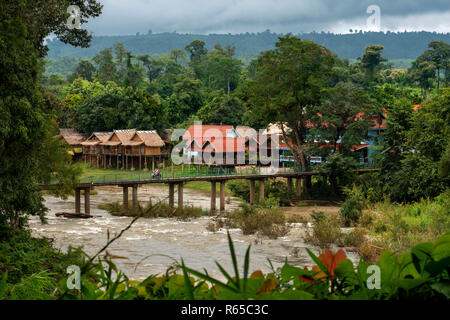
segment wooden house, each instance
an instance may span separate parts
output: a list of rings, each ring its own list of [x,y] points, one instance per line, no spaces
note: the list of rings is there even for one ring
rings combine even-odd
[[[111,136],[113,132],[96,132],[91,135],[87,140],[81,143],[83,150],[83,155],[85,163],[89,161],[89,162],[93,163],[98,168],[105,152],[104,146],[100,144],[106,142]]]
[[[63,140],[66,144],[70,146],[69,154],[70,153],[74,159],[78,157],[81,157],[82,151],[82,143],[86,138],[86,136],[80,133],[79,133],[74,129],[59,129],[58,135],[54,138],[58,138]]]
[[[156,131],[138,131],[135,129],[129,129],[127,130],[116,130],[106,133],[94,133],[88,139],[82,143],[85,161],[89,161],[97,167],[123,169],[148,168],[151,161],[153,169],[156,163],[161,162],[162,154],[162,148],[166,145]]]

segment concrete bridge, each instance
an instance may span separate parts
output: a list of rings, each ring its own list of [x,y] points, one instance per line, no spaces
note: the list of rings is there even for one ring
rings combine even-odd
[[[306,185],[304,180],[308,176],[320,175],[318,171],[300,171],[298,172],[278,172],[274,174],[246,173],[226,173],[214,175],[207,175],[187,176],[152,178],[150,173],[143,174],[119,175],[114,175],[85,178],[83,182],[75,187],[75,216],[82,217],[90,217],[90,191],[97,186],[118,186],[123,188],[123,201],[124,215],[130,214],[129,189],[132,189],[131,208],[135,213],[138,208],[138,187],[143,185],[154,184],[163,184],[168,185],[169,201],[169,207],[174,210],[175,186],[178,186],[178,208],[183,208],[183,187],[185,183],[195,181],[207,181],[211,183],[211,212],[215,212],[217,199],[216,188],[216,184],[220,183],[219,200],[219,208],[220,212],[225,211],[225,190],[226,182],[232,180],[250,180],[250,204],[256,203],[256,183],[258,183],[260,199],[264,198],[264,182],[269,179],[286,178],[288,187],[292,192],[294,180],[296,184],[296,193],[299,198]],[[359,174],[374,172],[381,169],[361,169],[357,170]],[[84,215],[81,211],[81,190],[84,190]],[[42,186],[43,189],[49,189],[53,186]]]

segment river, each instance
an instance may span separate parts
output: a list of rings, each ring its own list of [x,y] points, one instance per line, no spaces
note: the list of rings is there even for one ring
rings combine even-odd
[[[179,260],[183,258],[188,267],[198,270],[207,269],[210,275],[223,279],[214,261],[218,261],[227,271],[232,272],[232,266],[225,229],[216,233],[208,232],[205,227],[211,218],[205,217],[186,221],[162,218],[154,219],[141,218],[106,250],[111,254],[116,265],[131,279],[142,280],[152,274],[162,274],[174,262],[169,257]],[[98,209],[98,205],[105,202],[122,202],[122,187],[97,187],[98,194],[91,196],[91,213],[95,218],[84,220],[61,218],[54,216],[58,212],[74,212],[74,197],[69,197],[66,201],[49,195],[45,195],[45,204],[49,210],[47,216],[48,224],[43,224],[34,216],[29,223],[34,235],[53,238],[55,246],[64,251],[70,246],[83,246],[84,251],[90,255],[94,254],[104,246],[107,240],[107,230],[113,236],[129,225],[131,217],[116,217],[103,210]],[[252,243],[250,263],[250,270],[272,271],[266,258],[270,259],[275,268],[283,265],[286,257],[291,264],[298,266],[312,266],[313,264],[305,249],[308,245],[303,242],[302,237],[305,229],[302,224],[293,224],[287,236],[273,240],[243,235],[239,228],[230,230],[240,265],[242,270],[246,248]],[[197,190],[184,188],[184,203],[208,209],[210,205],[209,195]],[[152,198],[154,202],[167,197],[168,188],[161,186],[145,186],[139,189],[139,199],[142,204]],[[238,199],[227,200],[227,211],[238,207],[239,203]],[[354,253],[348,253],[349,258],[354,261],[358,258]],[[317,249],[311,248],[313,252],[318,253]]]

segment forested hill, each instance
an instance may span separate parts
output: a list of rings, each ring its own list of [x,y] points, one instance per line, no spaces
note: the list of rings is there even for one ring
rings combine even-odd
[[[216,34],[204,35],[169,33],[151,34],[139,34],[127,36],[94,36],[90,48],[77,48],[64,44],[57,40],[48,41],[49,51],[48,60],[66,56],[83,57],[91,57],[106,48],[112,47],[115,43],[120,42],[130,51],[135,54],[166,54],[172,49],[184,49],[187,44],[197,39],[205,42],[208,49],[212,48],[216,43],[225,46],[229,44],[236,47],[236,56],[240,57],[251,56],[257,56],[260,52],[274,48],[275,43],[280,35],[267,31],[262,33],[229,34]],[[370,44],[379,44],[385,47],[383,54],[387,59],[414,59],[424,52],[430,42],[434,40],[443,40],[450,43],[450,33],[443,34],[427,32],[409,32],[395,33],[371,32],[347,34],[317,33],[297,34],[300,38],[312,40],[328,48],[338,54],[340,58],[355,59],[362,55],[366,46]]]

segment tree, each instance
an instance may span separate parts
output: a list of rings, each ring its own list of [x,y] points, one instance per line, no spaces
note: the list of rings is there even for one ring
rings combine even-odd
[[[315,126],[310,131],[310,140],[313,144],[314,154],[318,154],[320,148],[325,158],[330,151],[340,153],[343,155],[349,155],[352,146],[360,144],[363,140],[367,139],[367,131],[376,124],[372,121],[380,112],[377,107],[375,102],[371,100],[368,94],[361,89],[349,83],[345,84],[341,83],[335,87],[325,90],[323,95],[325,100],[319,105],[311,108],[313,114],[311,117],[311,123]]]
[[[238,97],[224,95],[222,91],[219,91],[215,93],[214,97],[199,110],[198,113],[199,118],[206,124],[219,125],[230,125],[237,126],[242,124],[242,117],[245,109],[242,103]]]
[[[123,79],[126,75],[127,69],[127,63],[128,53],[122,43],[119,42],[114,45],[115,50],[115,54],[116,64],[118,69],[119,79]]]
[[[183,50],[179,49],[172,49],[169,54],[170,58],[174,60],[176,64],[180,64],[181,60],[185,60],[186,58],[186,54]]]
[[[220,50],[213,50],[208,53],[207,58],[205,62],[206,67],[205,67],[207,75],[206,76],[207,86],[211,89],[223,89],[229,97],[232,91],[237,87],[241,72],[242,68],[242,63],[239,59],[235,59],[229,56],[229,53],[225,52],[220,46]]]
[[[106,86],[105,90],[99,94],[90,97],[82,101],[77,110],[78,123],[77,128],[80,132],[88,134],[99,131],[111,131],[118,128],[134,128],[144,130],[156,130],[161,133],[166,127],[167,122],[163,104],[157,95],[151,96],[144,93],[141,89],[134,90],[130,87],[119,87],[115,83],[111,83]]]
[[[109,81],[114,81],[115,79],[116,67],[112,53],[112,49],[108,48],[101,51],[101,52],[94,56],[93,61],[98,65],[97,78],[101,83],[105,84]]]
[[[443,41],[431,41],[428,47],[433,50],[427,50],[424,54],[426,60],[432,61],[434,65],[436,70],[437,80],[437,86],[439,91],[440,85],[441,71],[443,70],[447,72],[450,67],[450,44]]]
[[[436,71],[434,64],[432,62],[424,60],[424,59],[419,57],[418,59],[413,62],[411,67],[409,70],[409,74],[413,81],[418,81],[419,85],[423,92],[424,97],[432,86],[432,79],[434,78]]]
[[[204,79],[205,73],[203,65],[203,61],[208,52],[208,51],[205,47],[205,43],[199,40],[195,40],[189,44],[185,47],[185,49],[190,55],[190,62],[189,64],[194,71],[198,79]]]
[[[371,100],[368,94],[361,89],[350,83],[341,83],[334,87],[324,90],[324,100],[320,105],[311,107],[312,114],[311,121],[314,127],[309,132],[310,147],[308,149],[310,154],[323,156],[324,162],[321,169],[329,178],[334,194],[340,195],[340,186],[345,185],[351,180],[352,172],[348,172],[355,168],[358,164],[359,156],[350,150],[354,145],[360,145],[362,141],[367,140],[367,131],[376,124],[372,121],[380,111],[377,107],[375,102]]]
[[[9,49],[0,51],[0,124],[0,224],[8,224],[15,228],[23,226],[28,215],[38,215],[43,221],[46,210],[43,201],[43,197],[39,184],[47,184],[51,181],[56,182],[54,193],[63,196],[76,184],[79,171],[76,167],[66,165],[70,158],[61,142],[53,137],[57,134],[56,127],[55,111],[38,83],[39,59],[46,52],[43,43],[44,37],[53,31],[68,42],[82,44],[88,41],[83,32],[69,32],[61,25],[65,10],[60,1],[3,1],[0,5],[0,42],[3,48]],[[97,4],[95,1],[90,1],[91,5]]]
[[[147,76],[149,81],[151,82],[157,79],[163,74],[164,68],[164,64],[161,60],[152,58],[150,55],[146,54],[147,55],[138,55],[136,58],[142,62],[145,68],[146,66],[147,70]]]
[[[95,67],[90,62],[86,60],[81,60],[83,61],[80,61],[75,71],[75,75],[77,79],[79,77],[91,82],[96,71]]]
[[[387,61],[384,57],[383,59],[382,54],[384,47],[380,45],[371,45],[366,47],[364,55],[359,59],[361,62],[361,67],[365,70],[367,75],[368,75],[369,79],[373,79],[377,70],[378,70],[381,63]]]
[[[204,42],[200,40],[195,40],[188,44],[185,48],[185,50],[190,53],[190,58],[191,62],[197,62],[204,56],[208,53],[208,51],[205,47],[205,42]]]
[[[89,19],[97,17],[101,14],[103,6],[98,1],[94,0],[34,0],[16,1],[7,0],[0,3],[1,21],[5,21],[11,19],[19,19],[27,31],[25,38],[31,42],[33,46],[38,52],[40,57],[44,57],[48,50],[45,44],[45,38],[51,34],[55,34],[57,38],[63,42],[75,46],[88,47],[92,37],[85,29],[69,28],[67,23],[69,19],[70,15],[67,11],[69,5],[77,5],[80,9],[79,15],[81,25],[87,23]]]
[[[125,78],[122,83],[126,86],[130,86],[134,89],[135,89],[142,83],[143,79],[143,69],[140,65],[132,63],[132,57],[131,53],[127,52],[126,59],[126,73]]]
[[[203,104],[204,95],[201,81],[185,74],[183,74],[178,78],[178,82],[173,86],[173,94],[169,98],[167,104],[167,113],[170,114],[170,124],[175,125],[185,121],[192,115],[196,114]]]
[[[214,47],[215,50],[220,54],[226,57],[230,58],[234,56],[235,54],[235,50],[236,48],[234,46],[228,45],[224,48],[220,44],[216,44]]]
[[[335,57],[325,48],[312,42],[287,35],[280,38],[276,45],[276,49],[264,52],[258,58],[256,80],[248,82],[245,95],[252,115],[264,119],[265,124],[278,123],[282,131],[283,139],[290,142],[289,147],[299,166],[306,168],[306,146],[308,130],[307,125],[313,113],[311,107],[320,105],[322,101],[322,92],[332,72],[332,68],[335,62]],[[293,131],[284,130],[286,125]]]
[[[447,148],[450,142],[450,109],[450,89],[445,89],[440,96],[422,104],[419,110],[414,112],[410,102],[403,100],[398,104],[392,107],[389,114],[386,132],[383,136],[384,147],[387,147],[382,164],[382,176],[385,182],[386,189],[393,201],[413,201],[425,197],[435,197],[445,190],[450,184],[449,176],[445,172],[449,168],[445,168]]]

